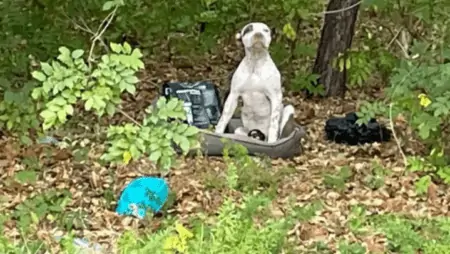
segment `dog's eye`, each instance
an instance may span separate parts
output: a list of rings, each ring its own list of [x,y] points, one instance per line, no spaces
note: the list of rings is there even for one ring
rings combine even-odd
[[[269,29],[265,29],[263,30],[265,33],[269,33],[271,31]]]

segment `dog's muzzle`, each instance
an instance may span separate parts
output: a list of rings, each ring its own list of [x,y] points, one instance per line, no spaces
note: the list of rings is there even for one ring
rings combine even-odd
[[[252,46],[255,47],[260,48],[264,48],[265,46],[265,39],[263,34],[259,32],[256,32],[252,37]]]

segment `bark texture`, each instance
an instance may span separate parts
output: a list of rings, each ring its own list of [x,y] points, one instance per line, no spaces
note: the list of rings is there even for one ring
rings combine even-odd
[[[344,96],[346,89],[346,67],[342,73],[336,68],[332,68],[332,62],[340,53],[344,53],[351,47],[359,6],[359,5],[350,9],[335,13],[325,15],[324,23],[321,34],[321,37],[313,70],[313,73],[320,74],[319,83],[325,86],[325,96]],[[358,3],[360,0],[329,0],[327,12],[343,9]]]

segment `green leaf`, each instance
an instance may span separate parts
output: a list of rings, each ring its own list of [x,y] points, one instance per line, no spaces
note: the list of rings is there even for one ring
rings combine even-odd
[[[35,88],[35,90],[34,88],[31,95],[34,100],[35,100],[39,99],[41,95],[41,90],[43,89],[39,88]]]
[[[141,49],[135,48],[132,53],[131,56],[138,58],[141,58],[143,56],[140,50]]]
[[[85,110],[90,111],[94,104],[94,101],[92,97],[88,99],[85,103]]]
[[[119,44],[111,42],[110,44],[110,48],[111,48],[113,52],[120,54],[122,51],[122,46]]]
[[[293,41],[296,39],[296,33],[294,29],[290,23],[288,23],[284,25],[282,31],[285,36],[289,39]]]
[[[154,161],[152,162],[157,162],[159,158],[160,159],[162,155],[162,154],[160,150],[155,150],[157,151],[152,152],[150,156],[149,155],[149,160]]]
[[[7,124],[7,129],[10,130],[13,128],[14,124],[14,122],[10,119],[9,121],[8,119],[6,126]]]
[[[58,50],[63,56],[70,56],[70,51],[67,47],[61,46],[63,47],[59,47]]]
[[[131,85],[127,85],[126,87],[126,91],[130,93],[131,94],[135,94],[136,90],[136,87],[135,86],[130,84]]]
[[[116,6],[116,5],[115,1],[108,1],[104,3],[102,7],[103,12],[104,11],[108,11],[112,9],[112,8]]]
[[[84,50],[80,49],[76,49],[78,50],[74,50],[72,53],[72,58],[77,59],[81,57],[84,53]]]
[[[39,71],[34,71],[30,74],[32,74],[32,77],[39,81],[43,82],[47,79],[44,73],[43,73]]]
[[[423,140],[424,138],[424,140],[429,138],[430,134],[430,130],[429,126],[424,123],[423,123],[419,125],[419,135]]]
[[[18,182],[23,183],[34,183],[37,181],[37,177],[38,175],[36,171],[30,170],[23,170],[25,171],[20,171],[15,174],[15,178]]]
[[[423,194],[428,192],[428,189],[431,183],[431,179],[430,175],[428,175],[421,177],[415,184],[416,190],[418,193],[419,194]]]
[[[69,115],[73,115],[74,109],[72,105],[68,104],[66,105],[65,106],[65,112]]]
[[[135,76],[129,76],[125,78],[125,81],[130,84],[135,84],[139,82],[139,79]]]
[[[141,153],[137,147],[138,146],[131,144],[133,145],[131,145],[129,150],[133,158],[135,159],[139,158],[139,157]]]
[[[173,98],[174,99],[170,99],[166,106],[168,110],[172,110],[171,111],[175,109],[177,106],[179,102],[177,99]]]
[[[124,71],[120,72],[120,74],[122,77],[126,77],[131,76],[135,74],[135,71],[130,69],[125,69]]]
[[[106,110],[107,114],[111,117],[113,116],[116,110],[116,108],[114,104],[112,103],[108,103],[106,107]]]
[[[41,62],[41,68],[45,74],[49,76],[53,74],[53,69],[50,64],[49,64],[46,62]]]
[[[189,126],[185,132],[184,131],[183,135],[188,136],[192,136],[198,133],[199,131],[197,127],[193,126]]]
[[[55,112],[49,110],[45,110],[41,112],[40,115],[42,118],[47,119],[52,119],[56,118]]]
[[[190,147],[190,143],[188,139],[185,137],[181,136],[179,145],[183,152],[183,153],[187,153],[188,152]]]
[[[190,125],[184,124],[179,124],[176,129],[176,132],[181,134],[185,132],[189,126]]]
[[[123,47],[124,53],[128,54],[132,53],[132,49],[129,43],[125,42],[124,41]]]
[[[58,118],[60,121],[60,122],[64,123],[66,121],[66,117],[67,115],[65,110],[63,109],[64,110],[59,110],[57,113]]]
[[[51,101],[51,102],[53,105],[64,106],[67,104],[66,99],[65,101],[64,97],[56,97],[56,98]]]

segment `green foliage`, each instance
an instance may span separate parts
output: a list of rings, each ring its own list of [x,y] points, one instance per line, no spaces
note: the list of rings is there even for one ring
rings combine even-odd
[[[128,123],[121,126],[111,126],[108,130],[107,134],[109,146],[108,150],[101,158],[108,161],[122,161],[127,164],[131,159],[139,159],[143,154],[147,154],[149,159],[159,164],[163,170],[168,170],[172,165],[175,159],[176,152],[173,146],[173,144],[181,150],[183,154],[187,154],[192,147],[198,145],[198,136],[199,130],[195,127],[182,122],[186,118],[182,101],[175,98],[168,100],[162,96],[156,103],[156,107],[151,106],[145,111],[149,114],[144,120],[142,124],[136,124]]]
[[[350,167],[346,166],[340,168],[339,172],[336,174],[325,174],[323,179],[323,183],[329,188],[334,188],[340,191],[341,191],[345,190],[346,186],[346,182],[353,176],[353,173]]]
[[[363,102],[360,107],[359,112],[357,112],[358,119],[356,123],[361,125],[362,124],[368,123],[372,118],[375,119],[377,115],[386,112],[386,108],[384,103],[382,102],[375,102],[371,103],[367,102]]]
[[[226,185],[230,188],[236,190],[246,193],[252,193],[256,190],[266,191],[268,195],[275,195],[280,181],[283,177],[292,172],[292,168],[287,168],[276,171],[275,172],[271,170],[270,158],[262,158],[249,156],[247,148],[239,144],[234,144],[225,140],[222,141],[225,142],[225,147],[223,151],[223,157],[227,167]]]
[[[365,225],[366,227],[367,220],[366,215],[366,211],[365,207],[357,205],[356,205],[352,207],[351,211],[350,218],[348,221],[348,226],[351,231],[356,234],[364,233],[366,230]]]
[[[15,132],[23,135],[31,128],[36,128],[38,125],[38,121],[36,117],[36,107],[30,98],[31,91],[33,87],[34,83],[32,82],[27,82],[22,89],[13,89],[9,83],[3,94],[3,100],[0,101],[0,128]]]
[[[447,62],[450,56],[450,49],[447,44],[449,32],[448,20],[443,10],[450,10],[450,4],[446,2],[432,1],[400,1],[395,5],[383,4],[384,0],[372,3],[379,7],[379,12],[392,14],[392,19],[403,26],[404,33],[413,37],[412,44],[408,41],[407,36],[399,42],[405,48],[403,54],[409,54],[410,58],[402,59],[391,73],[389,81],[390,85],[385,92],[387,101],[363,105],[359,114],[362,118],[359,123],[367,121],[371,117],[378,115],[384,115],[394,119],[400,115],[407,120],[408,125],[414,130],[415,138],[420,139],[428,148],[424,158],[408,158],[408,168],[413,171],[420,171],[424,172],[416,186],[419,193],[427,192],[428,186],[436,176],[448,184],[449,174],[448,164],[450,160],[448,156],[449,146],[448,132],[450,125],[450,85],[448,81],[450,77],[450,66]],[[417,19],[403,20],[405,13],[409,13]],[[417,33],[424,33],[428,36],[420,36],[420,41]],[[420,21],[421,27],[416,26]],[[432,11],[429,6],[433,6]]]
[[[12,217],[17,220],[18,227],[24,234],[29,233],[32,228],[38,224],[43,220],[47,219],[52,222],[56,221],[63,222],[65,221],[64,214],[63,214],[65,207],[69,204],[71,200],[71,196],[70,192],[66,191],[59,193],[54,190],[50,190],[45,193],[37,195],[32,198],[26,200],[20,204],[16,207]],[[71,228],[71,225],[66,225],[70,228]]]
[[[304,72],[300,71],[296,71],[296,72],[295,76],[291,82],[290,87],[292,91],[299,91],[306,90],[310,93],[315,96],[319,95],[323,95],[325,94],[325,90],[323,85],[318,83],[317,81],[320,76],[321,75],[313,74],[305,74]]]
[[[132,232],[127,232],[122,235],[118,245],[121,253],[147,252],[150,253],[166,253],[163,249],[177,249],[179,253],[196,253],[200,254],[219,253],[254,253],[276,253],[280,252],[283,247],[288,230],[294,221],[286,218],[276,220],[265,217],[261,210],[265,210],[270,200],[263,196],[258,195],[254,196],[248,196],[244,198],[243,204],[239,205],[228,198],[224,203],[220,209],[214,224],[209,223],[210,220],[201,215],[197,218],[192,230],[189,230],[177,223],[160,231],[139,237],[139,236]],[[263,223],[257,225],[254,220],[257,216]]]
[[[414,54],[420,52],[425,55],[419,59],[403,61],[400,67],[394,70],[394,74],[391,78],[391,87],[387,89],[388,98],[391,102],[391,110],[379,103],[367,104],[362,107],[359,113],[362,117],[361,121],[365,121],[370,118],[378,114],[383,114],[390,113],[389,117],[394,118],[401,114],[408,119],[408,124],[416,131],[417,135],[429,148],[429,155],[425,157],[425,161],[420,163],[417,159],[411,159],[416,162],[410,166],[411,170],[416,171],[426,171],[434,173],[441,177],[445,182],[448,178],[448,157],[445,156],[444,150],[448,149],[449,138],[444,134],[450,123],[450,95],[449,91],[450,87],[447,81],[450,77],[450,64],[442,64],[431,59],[434,52],[427,50],[428,46],[422,43],[417,43],[413,49]],[[426,186],[430,179],[428,177],[421,179],[420,185]]]
[[[73,116],[75,113],[75,107],[80,98],[84,103],[84,110],[89,111],[94,110],[97,115],[102,116],[106,112],[111,116],[115,113],[117,105],[121,103],[120,94],[125,91],[129,93],[134,94],[136,90],[135,84],[139,81],[136,76],[136,72],[145,66],[141,60],[142,55],[139,49],[133,49],[126,41],[123,45],[112,43],[110,45],[112,52],[101,57],[101,60],[96,67],[92,67],[83,59],[84,51],[80,49],[72,51],[65,47],[58,48],[60,53],[56,60],[49,62],[41,62],[41,71],[32,71],[32,76],[43,84],[34,89],[32,95],[33,99],[42,101],[45,105],[39,115],[43,118],[43,129],[47,130],[51,128],[60,126],[66,122],[68,116]]]
[[[372,163],[372,167],[371,174],[367,175],[364,179],[364,183],[372,189],[378,189],[382,187],[384,185],[385,181],[385,177],[390,173],[388,170],[378,163],[373,162],[375,163]]]
[[[194,253],[249,253],[254,251],[256,253],[277,253],[281,251],[288,230],[292,222],[285,218],[279,219],[263,219],[263,223],[261,227],[257,226],[254,221],[254,217],[260,207],[264,208],[270,200],[260,196],[250,196],[245,198],[244,205],[238,206],[230,200],[226,201],[220,210],[217,224],[211,229],[209,234],[193,234],[198,236],[191,243],[190,247],[195,249],[195,246],[205,246],[208,242],[208,248],[202,248],[192,252]]]
[[[366,249],[366,248],[359,243],[349,243],[346,241],[342,241],[344,242],[340,242],[338,248],[341,254],[365,254],[367,250]]]
[[[301,222],[306,222],[310,220],[315,217],[317,212],[323,209],[323,203],[320,201],[314,201],[310,203],[302,206],[301,205],[297,205],[292,207],[290,212],[292,217]]]
[[[113,43],[109,44],[110,51],[100,57],[99,61],[95,61],[92,56],[95,44],[93,44],[85,62],[84,57],[84,50],[78,49],[71,51],[66,47],[60,47],[58,58],[49,62],[40,62],[40,71],[32,71],[32,77],[42,83],[33,90],[32,97],[43,104],[39,114],[43,120],[43,130],[61,126],[67,121],[67,117],[78,113],[77,105],[82,101],[85,111],[94,111],[99,118],[107,113],[111,118],[116,112],[118,107],[122,101],[121,96],[124,91],[134,95],[139,80],[136,76],[136,72],[144,68],[144,64],[141,59],[143,55],[138,48],[133,49],[128,42],[121,44]],[[167,101],[164,97],[157,102],[155,110],[152,106],[145,111],[149,114],[140,125],[133,119],[133,123],[127,123],[120,126],[110,126],[107,135],[109,147],[102,159],[115,162],[121,161],[127,164],[132,159],[138,159],[144,154],[148,155],[150,160],[158,164],[165,171],[172,166],[176,152],[172,145],[176,145],[185,155],[197,142],[196,137],[199,130],[181,122],[186,119],[182,102],[175,99]],[[114,9],[110,16],[115,14],[118,6],[123,5],[123,1],[108,1],[103,6],[104,10]]]

